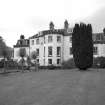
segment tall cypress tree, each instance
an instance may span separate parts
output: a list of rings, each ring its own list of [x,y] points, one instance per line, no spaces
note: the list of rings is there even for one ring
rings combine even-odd
[[[79,25],[80,24],[75,24],[75,26],[73,30],[72,39],[73,54],[75,65],[80,69],[86,69],[91,67],[92,66],[93,58],[93,48],[92,33],[92,28],[90,24],[87,25],[82,23]]]

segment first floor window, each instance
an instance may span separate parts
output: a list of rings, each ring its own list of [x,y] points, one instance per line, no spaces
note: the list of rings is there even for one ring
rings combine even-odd
[[[44,64],[45,66],[45,59],[43,59]]]
[[[61,36],[57,36],[57,42],[61,42]]]
[[[51,65],[52,63],[52,59],[48,59],[48,64]]]
[[[72,55],[73,54],[72,47],[70,47],[70,55]]]
[[[50,45],[48,48],[48,56],[52,56],[52,47]]]
[[[36,44],[39,44],[39,38],[36,39]]]
[[[62,62],[61,61],[60,59],[57,59],[57,63],[58,65]]]
[[[44,48],[44,58],[45,56],[45,46]]]
[[[34,40],[32,40],[32,45],[34,45]]]
[[[45,35],[44,37],[44,44],[45,42]]]
[[[97,55],[98,51],[98,48],[97,47],[93,47],[93,54],[96,55]]]
[[[48,43],[52,42],[52,36],[48,36]]]
[[[60,56],[61,54],[61,47],[57,47],[57,56]]]
[[[38,57],[39,55],[39,49],[36,49],[37,55]]]

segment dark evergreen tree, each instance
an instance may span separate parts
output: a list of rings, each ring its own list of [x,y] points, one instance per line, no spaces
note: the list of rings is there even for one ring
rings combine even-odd
[[[105,27],[103,30],[104,36],[105,34]]]
[[[91,67],[93,62],[93,48],[92,33],[92,28],[90,24],[87,25],[83,23],[82,22],[79,26],[79,24],[75,24],[75,26],[73,30],[72,39],[73,54],[75,65],[80,69],[86,69]]]

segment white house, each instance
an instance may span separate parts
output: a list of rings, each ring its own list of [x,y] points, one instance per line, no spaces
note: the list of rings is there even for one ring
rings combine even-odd
[[[67,20],[64,23],[64,28],[62,29],[56,29],[55,30],[54,25],[52,21],[49,26],[49,30],[40,31],[39,33],[33,36],[26,40],[24,38],[26,45],[19,44],[22,39],[20,38],[17,43],[14,47],[14,58],[17,59],[19,58],[18,53],[19,49],[22,47],[26,48],[27,54],[28,55],[31,57],[32,52],[35,51],[36,51],[38,55],[37,60],[38,63],[39,61],[40,66],[45,66],[52,65],[52,64],[56,66],[61,66],[61,64],[63,61],[67,61],[69,59],[73,58],[72,49],[72,32],[73,28],[69,28],[69,26]],[[105,57],[105,37],[104,33],[94,33],[93,36],[94,47],[93,51],[94,53],[94,57],[98,57],[103,56]]]
[[[54,25],[51,21],[50,25],[50,29],[48,30],[42,31],[35,35],[31,37],[30,38],[30,54],[34,51],[36,51],[38,54],[37,60],[41,66],[45,66],[52,65],[52,64],[56,66],[60,66],[62,61],[68,60],[68,59],[73,57],[72,55],[72,51],[69,50],[72,50],[71,41],[72,29],[70,29],[69,30],[67,21],[65,21],[65,25],[64,29],[54,29]]]
[[[24,36],[25,35],[21,35],[19,40],[17,42],[15,46],[14,44],[14,60],[15,60],[19,61],[21,57],[19,56],[19,52],[21,48],[25,48],[26,50],[26,55],[25,60],[28,55],[29,57],[29,39],[25,39]]]

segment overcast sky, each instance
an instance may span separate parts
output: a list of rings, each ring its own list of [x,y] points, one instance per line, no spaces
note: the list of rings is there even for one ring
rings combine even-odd
[[[48,26],[50,21],[53,21],[55,25],[55,28],[63,28],[63,26],[65,19],[67,19],[71,27],[76,23],[74,22],[82,22],[91,23],[93,27],[93,32],[102,32],[103,28],[104,26],[105,28],[105,0],[0,0],[0,35],[3,37],[6,44],[12,47],[16,43],[19,38],[21,34],[24,34],[26,38],[35,34],[39,31],[41,31],[49,28],[49,26]]]

